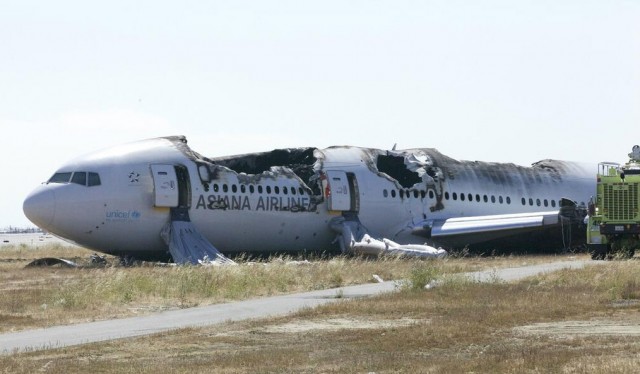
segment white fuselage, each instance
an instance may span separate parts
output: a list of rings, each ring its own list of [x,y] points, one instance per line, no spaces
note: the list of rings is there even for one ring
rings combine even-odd
[[[191,221],[212,244],[223,252],[331,250],[336,234],[328,224],[332,218],[349,212],[355,214],[370,233],[405,244],[424,243],[426,239],[412,234],[412,228],[422,222],[449,218],[558,210],[559,198],[568,198],[580,204],[588,201],[595,187],[592,168],[573,163],[551,161],[536,169],[512,165],[455,161],[431,149],[399,151],[390,160],[410,160],[417,153],[419,162],[406,161],[408,181],[398,180],[381,170],[385,151],[353,147],[338,147],[310,150],[314,157],[306,166],[312,178],[291,172],[293,166],[274,165],[254,174],[239,171],[238,161],[247,162],[241,155],[236,158],[206,159],[191,151],[182,137],[152,139],[115,147],[79,158],[61,167],[56,173],[58,181],[52,180],[33,191],[24,203],[25,215],[41,228],[78,244],[101,252],[145,258],[166,256],[167,248],[159,233],[171,218],[171,207],[158,206],[159,191],[165,187],[168,194],[175,193],[180,205],[187,210]],[[152,165],[167,165],[183,171],[184,180],[161,185],[157,176],[152,173]],[[93,173],[99,176],[99,184],[82,183],[82,173]],[[345,202],[338,199],[347,199],[348,208],[334,208]],[[327,178],[333,175],[347,175],[341,180]]]

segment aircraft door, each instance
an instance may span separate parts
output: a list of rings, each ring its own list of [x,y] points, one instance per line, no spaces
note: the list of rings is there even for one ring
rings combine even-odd
[[[327,201],[329,210],[338,211],[342,211],[359,212],[359,194],[357,181],[355,177],[355,174],[342,171],[326,171],[326,179],[324,180],[323,187]]]
[[[151,165],[151,169],[154,183],[154,205],[157,207],[178,207],[179,203],[179,196],[178,179],[174,165],[167,165],[158,164],[154,165]]]

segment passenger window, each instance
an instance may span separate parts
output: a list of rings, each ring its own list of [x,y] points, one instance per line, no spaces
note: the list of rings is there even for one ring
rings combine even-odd
[[[227,184],[222,184],[222,188],[223,192],[226,192],[224,193],[228,192],[228,188]]]
[[[252,195],[255,191],[254,185],[249,185],[249,191]]]
[[[391,197],[394,198],[396,197],[396,190],[391,190]]]
[[[299,187],[299,195],[304,195],[304,191],[302,187]]]
[[[432,199],[434,198],[434,192],[431,190],[429,190],[429,198]]]
[[[292,195],[296,195],[296,188],[294,187],[291,188],[291,193]]]
[[[531,198],[529,198],[529,205],[532,206],[533,206],[533,199]]]
[[[457,193],[455,192],[452,194],[453,200],[457,200]]]
[[[404,190],[400,190],[399,193],[400,198],[404,198]]]
[[[509,206],[511,204],[511,200],[510,197],[506,197],[506,202]]]
[[[232,192],[235,193],[237,192],[237,185],[233,184],[232,187]]]
[[[387,198],[388,196],[388,192],[385,188],[383,191],[383,197]]]
[[[288,193],[288,189],[285,185],[283,188],[283,194],[287,195]]]
[[[218,192],[219,191],[219,187],[217,183],[216,182],[213,186],[213,188],[214,192]]]
[[[468,201],[471,201],[469,202],[473,201],[473,195],[469,193],[468,196]]]
[[[491,202],[494,203],[496,202],[496,199],[494,195],[492,195],[491,198]]]
[[[548,207],[548,200],[546,199],[544,199],[543,203],[545,207]]]
[[[242,193],[246,193],[246,186],[244,185],[240,185],[240,190]]]
[[[503,197],[501,196],[500,195],[498,200],[500,204],[503,204]]]
[[[259,185],[258,188],[258,193],[261,194],[263,193],[263,189],[262,185]]]
[[[419,192],[416,190],[414,190],[414,198],[418,198],[419,196]]]
[[[449,192],[445,192],[445,194],[444,195],[446,200],[449,200],[450,194],[449,196]]]
[[[420,195],[423,200],[426,196],[426,191],[422,190],[421,189],[420,194]]]
[[[523,206],[526,205],[526,199],[523,197],[521,200],[521,202]]]
[[[479,194],[476,194],[476,202],[480,202],[481,199]]]
[[[556,203],[555,200],[551,200],[551,206],[555,208],[556,207]]]
[[[541,206],[541,202],[540,199],[536,199],[536,204],[537,206]]]
[[[86,186],[87,179],[86,172],[74,172],[71,181],[71,183],[78,184],[84,186]]]
[[[56,173],[51,177],[47,183],[67,183],[70,181],[72,173],[70,172],[65,172],[61,173]]]
[[[94,172],[89,172],[88,175],[88,185],[89,187],[102,185],[101,184],[101,182],[99,174]]]
[[[483,200],[486,204],[488,201],[488,196],[487,195],[483,195]]]
[[[271,186],[266,186],[266,190],[267,194],[271,194]]]
[[[275,194],[279,194],[280,191],[279,186],[275,186],[274,189]]]
[[[461,196],[460,197],[461,201],[465,201],[465,194],[463,193],[459,195]]]

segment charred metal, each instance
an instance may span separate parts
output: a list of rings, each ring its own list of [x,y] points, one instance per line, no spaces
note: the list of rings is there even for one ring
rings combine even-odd
[[[416,184],[422,182],[422,179],[417,172],[412,171],[408,169],[405,164],[405,157],[393,155],[380,155],[377,157],[376,166],[378,171],[386,174],[397,181],[403,188],[411,188]]]
[[[196,162],[201,183],[205,192],[219,193],[220,187],[225,194],[229,183],[233,192],[236,192],[236,181],[239,185],[237,189],[243,192],[257,188],[261,191],[263,187],[268,191],[273,187],[261,183],[264,179],[279,180],[289,180],[288,186],[293,191],[300,190],[300,196],[294,196],[277,198],[273,197],[269,201],[260,197],[255,207],[251,207],[246,198],[236,203],[233,196],[214,195],[202,196],[198,199],[197,207],[206,209],[237,210],[285,210],[293,212],[314,211],[323,200],[319,183],[322,158],[322,153],[315,148],[278,149],[267,152],[215,158],[206,158],[188,149],[184,144],[178,143],[178,147],[183,153]],[[280,188],[274,185],[275,192]],[[303,190],[307,197],[303,197]]]
[[[223,158],[217,158],[212,160],[214,164],[226,167],[234,171],[239,174],[243,173],[253,175],[258,175],[267,172],[277,172],[282,170],[272,170],[273,167],[285,168],[290,170],[301,179],[308,182],[315,173],[314,166],[318,159],[314,156],[315,148],[295,148],[293,149],[277,149],[269,152],[249,154],[245,155]]]

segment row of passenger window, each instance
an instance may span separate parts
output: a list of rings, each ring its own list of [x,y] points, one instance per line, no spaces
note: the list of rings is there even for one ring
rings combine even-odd
[[[291,194],[292,195],[303,195],[306,193],[302,187],[294,188],[296,187],[281,186],[273,186],[268,185],[264,187],[261,185],[253,186],[255,185],[248,185],[240,184],[239,186],[235,184],[227,185],[229,184],[219,184],[215,183],[211,185],[214,192],[221,192],[226,193],[230,191],[236,194],[239,190],[242,193],[246,193],[247,191],[252,194],[256,192],[260,194],[266,191],[267,195],[272,193],[277,194],[281,193],[285,195]]]
[[[80,185],[92,187],[93,186],[99,186],[101,182],[99,174],[94,172],[60,172],[54,174],[48,181],[47,183],[62,183],[60,184],[72,183]]]
[[[540,206],[544,205],[544,207],[546,207],[550,206],[554,208],[556,207],[556,201],[554,200],[549,200],[545,199],[541,200],[542,199],[536,199],[535,201],[535,205]],[[523,197],[521,200],[522,206],[527,205],[527,200]],[[533,198],[529,198],[528,201],[529,205],[532,206],[534,205],[534,201]],[[559,202],[558,205],[559,207]]]
[[[397,195],[401,198],[407,197],[408,198],[412,196],[412,194],[414,198],[425,198],[427,193],[424,191],[412,190],[414,191],[404,190],[399,190],[397,193],[396,190],[391,190],[390,192],[384,188],[383,192],[383,196],[386,198],[390,196],[394,199]],[[432,198],[434,197],[433,191],[429,190],[429,197]]]
[[[507,204],[511,205],[511,199],[508,195],[507,197],[491,195],[492,196],[476,194],[454,193],[444,192],[444,199],[447,200],[477,202],[492,203]],[[412,190],[414,191],[404,190],[391,190],[383,189],[383,195],[385,198],[389,197],[394,198],[398,195],[401,199],[405,197],[423,198],[428,194],[424,191]],[[556,200],[538,199],[529,198],[528,200],[523,197],[521,200],[523,206],[529,205],[534,207],[534,202],[536,206],[552,207],[556,208]],[[434,194],[433,190],[429,190],[428,193],[430,199],[434,199]]]
[[[479,202],[483,201],[485,204],[489,202],[494,203],[498,202],[500,204],[506,203],[507,204],[511,204],[511,198],[507,196],[508,197],[504,198],[500,194],[496,199],[496,195],[487,196],[489,195],[483,195],[482,198],[479,194],[475,194],[475,201]],[[450,196],[449,192],[445,192],[444,196],[446,200],[452,199],[453,200],[458,200],[458,197],[462,201],[468,200],[470,202],[474,201],[474,195],[469,193],[470,194],[459,193],[453,192]]]

